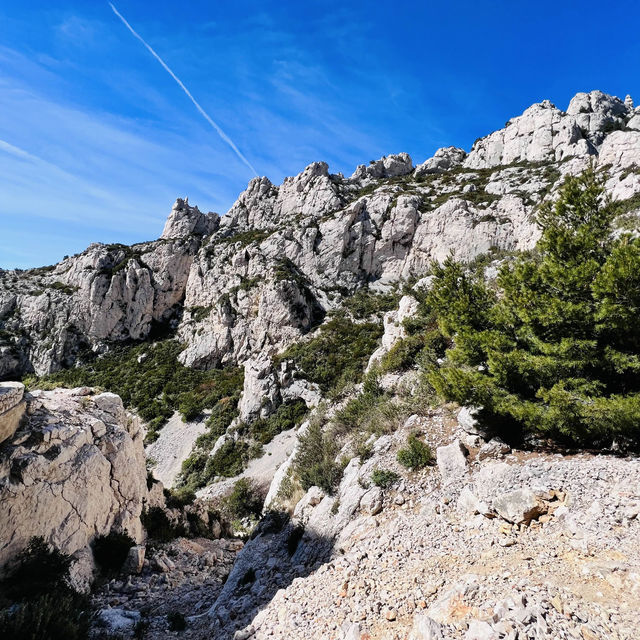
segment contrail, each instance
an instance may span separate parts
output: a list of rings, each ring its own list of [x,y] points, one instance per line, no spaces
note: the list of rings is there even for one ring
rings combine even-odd
[[[255,176],[258,176],[257,171],[240,151],[235,144],[214,120],[203,109],[183,83],[162,59],[153,49],[132,27],[127,21],[118,11],[113,4],[109,2],[111,8],[115,14],[123,23],[127,28],[147,49],[153,56],[171,76],[193,103],[197,109],[218,134],[231,148],[242,162],[251,169]]]

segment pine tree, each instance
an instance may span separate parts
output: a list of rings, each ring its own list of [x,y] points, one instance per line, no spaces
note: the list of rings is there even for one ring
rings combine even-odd
[[[442,366],[428,374],[430,383],[446,398],[462,404],[482,406],[484,419],[506,428],[514,438],[526,431],[538,431],[555,437],[564,436],[579,442],[603,443],[620,434],[637,438],[640,434],[640,242],[627,235],[613,240],[612,225],[617,208],[605,197],[603,184],[592,168],[579,176],[566,178],[555,203],[542,206],[535,218],[542,232],[535,254],[523,256],[500,269],[497,292],[490,291],[480,278],[451,260],[434,267],[435,283],[427,302],[438,313],[441,330],[455,342]]]

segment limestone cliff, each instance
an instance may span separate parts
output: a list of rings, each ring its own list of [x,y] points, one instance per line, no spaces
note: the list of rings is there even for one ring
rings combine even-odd
[[[189,366],[208,368],[228,362],[241,363],[273,354],[307,332],[347,294],[365,285],[380,288],[422,273],[431,259],[441,260],[451,252],[466,261],[492,249],[517,250],[533,248],[539,234],[529,215],[542,200],[551,198],[564,175],[581,171],[590,161],[609,172],[608,189],[615,199],[627,200],[640,191],[640,119],[631,102],[595,91],[575,95],[565,112],[546,101],[532,106],[498,131],[476,141],[469,153],[450,146],[415,167],[407,154],[392,155],[358,167],[351,177],[330,173],[327,164],[318,161],[276,187],[266,177],[253,179],[226,215],[204,214],[184,200],[177,200],[160,240],[131,246],[96,244],[54,266],[26,271],[0,272],[0,379],[31,371],[41,374],[74,364],[85,348],[100,351],[113,342],[145,339],[157,326],[173,327],[186,348],[180,359]]]

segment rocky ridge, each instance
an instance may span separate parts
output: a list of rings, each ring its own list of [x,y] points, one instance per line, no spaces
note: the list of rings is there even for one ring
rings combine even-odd
[[[205,368],[270,356],[313,328],[346,295],[364,286],[383,288],[401,280],[420,275],[432,259],[442,259],[452,252],[465,261],[491,250],[522,250],[534,247],[538,232],[529,215],[540,201],[551,196],[564,175],[581,171],[591,160],[609,172],[608,188],[614,199],[626,200],[640,192],[640,124],[632,103],[596,91],[576,95],[565,112],[544,100],[508,122],[505,128],[475,142],[469,153],[452,147],[438,150],[434,157],[415,167],[407,154],[393,155],[357,168],[351,178],[329,173],[327,164],[318,161],[277,187],[264,177],[253,179],[226,215],[204,214],[184,200],[177,199],[160,240],[130,247],[98,244],[54,266],[22,272],[3,272],[0,281],[0,316],[4,346],[0,346],[0,377],[31,371],[42,374],[73,364],[85,348],[100,350],[117,341],[145,339],[157,325],[177,326],[177,335],[187,346],[180,358],[186,365]]]

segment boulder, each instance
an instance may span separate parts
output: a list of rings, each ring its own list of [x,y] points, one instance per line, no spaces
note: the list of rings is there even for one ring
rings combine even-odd
[[[547,509],[532,490],[527,488],[523,488],[505,493],[494,498],[492,502],[493,507],[500,517],[513,524],[527,523],[546,512]]]
[[[409,636],[409,640],[444,640],[445,636],[443,626],[424,613],[419,613],[415,615],[412,629]]]
[[[140,516],[148,494],[142,432],[138,420],[126,414],[119,397],[109,393],[79,396],[72,390],[58,389],[51,391],[36,391],[28,397],[27,418],[15,434],[4,443],[0,468],[0,567],[22,550],[33,536],[40,536],[64,553],[71,555],[87,550],[94,537],[115,531],[125,531],[138,542],[142,541],[143,531]]]
[[[144,545],[136,545],[130,548],[126,559],[123,565],[123,572],[131,574],[139,574],[143,570],[146,549]]]
[[[443,482],[447,484],[461,480],[463,476],[467,473],[467,450],[459,440],[457,440],[446,446],[438,447],[436,451],[436,457],[437,463]]]
[[[479,499],[473,492],[469,486],[465,486],[461,491],[457,501],[458,509],[465,513],[472,515],[479,514],[486,516],[490,516],[492,513],[490,508],[486,502]]]
[[[489,458],[498,458],[509,453],[511,451],[511,447],[498,437],[494,437],[488,442],[482,445],[476,457],[480,461]]]
[[[464,637],[465,640],[500,640],[501,634],[494,630],[488,622],[481,620],[471,620],[469,623],[468,629]]]
[[[360,508],[363,513],[369,515],[376,515],[382,510],[383,502],[383,491],[378,487],[373,487],[364,494],[360,500]]]
[[[259,417],[267,417],[276,409],[281,400],[277,376],[270,358],[248,359],[243,366],[245,372],[242,396],[238,405],[240,421],[248,422]]]
[[[24,384],[17,382],[0,382],[0,443],[12,437],[19,426],[25,412],[26,404],[23,400],[24,388]]]
[[[352,177],[357,179],[368,178],[380,179],[381,178],[388,178],[405,175],[413,171],[413,164],[410,155],[404,152],[399,154],[391,154],[369,164],[368,166],[360,165],[356,170]]]
[[[132,634],[137,624],[141,619],[141,615],[139,611],[131,610],[127,610],[120,608],[108,608],[99,610],[96,615],[98,626],[103,627],[109,634]]]
[[[479,408],[477,407],[462,407],[459,412],[457,418],[459,426],[467,433],[471,435],[482,435],[482,431],[479,427],[478,422],[475,416]]]
[[[438,149],[435,153],[433,157],[428,159],[424,162],[416,167],[415,172],[416,177],[428,174],[437,173],[442,173],[462,164],[467,155],[464,150],[456,147],[451,146]]]

